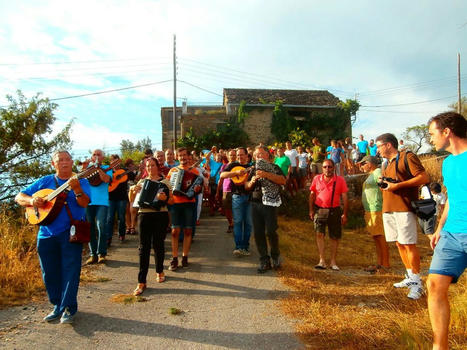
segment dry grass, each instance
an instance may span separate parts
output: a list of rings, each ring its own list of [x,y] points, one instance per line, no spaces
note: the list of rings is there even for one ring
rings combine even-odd
[[[36,228],[27,224],[25,220],[0,209],[0,307],[11,305],[19,305],[43,295],[44,291],[39,264],[36,252]]]
[[[148,300],[148,299],[141,296],[135,296],[131,294],[117,294],[112,296],[110,300],[113,302],[125,304],[126,305],[135,303],[140,302],[144,302]]]
[[[444,157],[434,156],[426,156],[422,158],[421,159],[422,165],[424,166],[427,173],[429,174],[431,183],[432,182],[437,182],[441,184],[443,183],[442,180],[442,174],[441,170],[442,164]]]
[[[427,349],[431,347],[431,331],[425,297],[415,302],[406,297],[407,289],[397,290],[391,285],[400,279],[403,269],[396,247],[391,246],[391,255],[392,271],[385,274],[368,275],[362,269],[375,261],[374,245],[370,237],[362,230],[346,231],[339,248],[338,261],[341,271],[316,271],[313,267],[318,261],[317,249],[315,244],[312,223],[290,218],[285,219],[281,218],[278,223],[281,240],[281,250],[285,261],[280,278],[295,291],[290,296],[282,301],[283,310],[293,318],[301,320],[297,327],[297,332],[309,349]],[[450,338],[452,349],[459,349],[467,347],[465,336],[467,320],[467,298],[466,277],[455,286],[451,287],[452,312],[452,322]],[[420,247],[422,259],[422,271],[426,271],[430,262],[428,240],[421,237]]]

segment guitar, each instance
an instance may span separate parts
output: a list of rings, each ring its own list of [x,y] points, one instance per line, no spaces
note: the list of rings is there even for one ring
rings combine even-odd
[[[118,186],[121,183],[125,183],[128,179],[128,178],[127,174],[133,171],[134,170],[130,170],[116,169],[118,170],[114,170],[114,171],[111,182],[110,182],[108,190],[110,192],[114,191]]]
[[[112,170],[116,167],[121,164],[121,159],[116,159],[110,163],[109,168],[104,169],[100,168],[100,164],[96,164],[88,167],[84,170],[92,170],[93,172],[88,176],[87,176],[89,183],[93,186],[99,186],[102,182],[102,181],[99,175],[99,169],[101,169],[106,172],[110,170]]]
[[[45,206],[41,207],[26,206],[25,209],[26,210],[25,214],[27,219],[30,224],[39,225],[48,225],[54,221],[60,212],[66,200],[69,188],[69,183],[71,179],[76,178],[76,179],[85,178],[91,175],[95,169],[89,168],[73,176],[69,179],[66,182],[56,189],[43,189],[36,192],[31,197],[40,197],[46,200]]]
[[[231,169],[231,172],[239,171],[244,170],[246,171],[246,173],[242,175],[237,175],[231,178],[231,179],[236,185],[244,183],[247,179],[251,170],[254,169],[254,165],[247,168],[245,168],[242,166],[237,166]]]

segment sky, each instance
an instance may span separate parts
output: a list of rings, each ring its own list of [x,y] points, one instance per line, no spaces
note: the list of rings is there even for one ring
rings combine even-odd
[[[160,108],[173,106],[173,39],[176,34],[177,78],[177,106],[185,100],[188,105],[222,105],[222,88],[295,89],[328,90],[342,100],[357,98],[361,106],[352,130],[354,137],[362,133],[367,140],[385,132],[391,132],[400,137],[407,127],[426,123],[430,117],[448,109],[448,105],[457,100],[457,52],[461,55],[461,90],[467,93],[467,1],[378,1],[296,0],[287,2],[275,0],[216,1],[200,0],[111,0],[70,2],[53,0],[35,1],[1,1],[0,9],[0,106],[7,105],[6,95],[15,95],[18,88],[29,98],[39,93],[57,103],[55,132],[73,119],[72,139],[75,157],[85,159],[91,149],[100,148],[112,153],[118,152],[121,139],[128,139],[134,142],[149,136],[155,149],[161,149]]]

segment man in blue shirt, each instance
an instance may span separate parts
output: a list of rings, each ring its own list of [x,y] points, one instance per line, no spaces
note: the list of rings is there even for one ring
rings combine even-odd
[[[377,152],[378,150],[376,144],[375,144],[373,139],[371,139],[368,146],[369,151],[369,155],[374,157],[377,156]]]
[[[60,323],[71,323],[78,307],[77,298],[81,267],[82,244],[69,242],[70,232],[70,218],[64,205],[56,217],[50,224],[40,226],[37,239],[37,249],[44,282],[49,300],[54,306],[54,310],[43,319],[48,322],[60,318]],[[90,199],[90,187],[87,180],[74,177],[72,169],[73,161],[68,151],[56,151],[52,157],[52,164],[56,171],[55,175],[48,175],[41,178],[19,193],[15,199],[17,203],[25,207],[44,208],[49,202],[45,198],[35,195],[38,191],[46,189],[55,189],[68,182],[68,192],[63,191],[66,195],[66,202],[73,218],[78,221],[85,217],[85,208],[88,204]]]
[[[362,134],[358,136],[360,140],[357,144],[357,148],[359,153],[358,158],[358,162],[362,160],[364,156],[368,155],[367,154],[368,148],[368,141],[364,140],[364,136]]]
[[[462,115],[454,112],[445,112],[431,118],[428,124],[429,128],[430,140],[437,150],[444,150],[452,153],[443,161],[442,172],[445,186],[447,190],[448,198],[436,231],[431,239],[431,246],[434,250],[433,258],[430,266],[427,284],[428,290],[428,306],[433,333],[433,349],[448,349],[448,334],[450,315],[450,309],[448,295],[449,284],[456,283],[467,267],[467,183],[464,178],[467,171],[467,122]]]

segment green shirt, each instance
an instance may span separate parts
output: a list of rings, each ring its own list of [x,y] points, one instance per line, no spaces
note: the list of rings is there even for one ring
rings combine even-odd
[[[324,150],[322,145],[316,145],[312,147],[312,150],[313,154],[312,159],[313,163],[322,163],[324,159],[324,155],[323,155],[319,153],[324,153]]]
[[[377,185],[378,179],[381,175],[381,169],[377,168],[371,173],[370,173],[368,177],[363,184],[362,199],[362,203],[365,211],[370,212],[376,212],[382,210],[382,193]]]
[[[284,176],[287,176],[288,174],[289,167],[291,164],[290,159],[285,155],[281,156],[283,157],[276,157],[274,161],[275,164],[279,166],[284,174]]]

